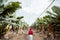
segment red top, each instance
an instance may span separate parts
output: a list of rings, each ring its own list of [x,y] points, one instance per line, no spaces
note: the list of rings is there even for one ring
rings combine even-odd
[[[30,29],[28,32],[28,35],[33,35],[33,32],[31,28]]]

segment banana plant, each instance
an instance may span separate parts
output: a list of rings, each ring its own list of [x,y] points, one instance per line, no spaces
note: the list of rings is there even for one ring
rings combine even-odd
[[[20,4],[22,3],[20,2],[11,2],[9,3],[5,6],[6,5],[0,6],[0,11],[1,9],[0,14],[0,20],[1,18],[0,23],[0,38],[3,38],[5,34],[6,34],[9,29],[6,29],[6,28],[8,24],[9,23],[5,22],[9,20],[5,20],[13,17],[8,15],[12,15],[17,9],[21,8]],[[0,0],[1,1],[1,5],[3,1],[1,0]],[[8,18],[7,19],[7,17],[8,17]],[[5,27],[5,25],[6,25],[6,26]]]

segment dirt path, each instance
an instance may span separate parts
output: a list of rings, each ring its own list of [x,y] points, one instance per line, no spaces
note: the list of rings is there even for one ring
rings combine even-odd
[[[13,32],[12,34],[11,31],[9,35],[8,33],[8,37],[10,37],[6,40],[28,40],[28,36],[25,32],[25,34],[20,33],[22,34],[19,33],[17,34]],[[33,38],[34,36],[34,40],[43,40],[42,34],[36,33],[35,32]]]
[[[34,40],[43,40],[43,36],[41,34],[37,33],[35,33],[34,38]]]

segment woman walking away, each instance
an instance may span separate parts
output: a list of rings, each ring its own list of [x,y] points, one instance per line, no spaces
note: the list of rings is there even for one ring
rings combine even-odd
[[[33,40],[33,31],[31,27],[28,32],[29,40]]]

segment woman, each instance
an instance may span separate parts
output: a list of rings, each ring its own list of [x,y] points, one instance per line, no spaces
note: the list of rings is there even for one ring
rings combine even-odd
[[[33,40],[33,31],[31,27],[28,32],[29,38],[29,40]]]

